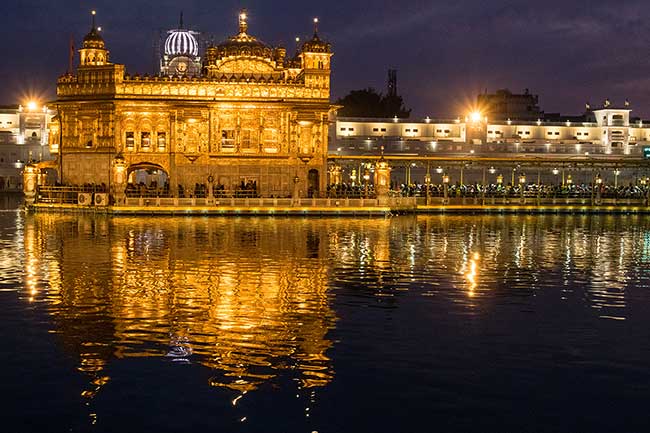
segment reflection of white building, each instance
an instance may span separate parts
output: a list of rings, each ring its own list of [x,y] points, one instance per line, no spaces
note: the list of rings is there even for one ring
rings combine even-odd
[[[609,155],[641,155],[643,145],[650,145],[650,124],[645,124],[641,121],[630,122],[630,108],[627,103],[622,107],[614,107],[607,100],[602,108],[592,110],[585,116],[578,118],[572,116],[561,122],[552,122],[541,119],[534,121],[492,121],[479,115],[446,120],[425,119],[416,121],[405,119],[373,119],[339,118],[330,133],[333,140],[330,150],[341,155],[372,153],[384,145],[386,153],[415,153],[419,154],[471,152],[482,153],[533,153]]]
[[[33,160],[50,160],[47,129],[55,112],[44,106],[40,107],[33,103],[29,103],[25,106],[6,106],[0,107],[0,190],[13,189],[22,190],[22,180],[21,171],[26,161]]]

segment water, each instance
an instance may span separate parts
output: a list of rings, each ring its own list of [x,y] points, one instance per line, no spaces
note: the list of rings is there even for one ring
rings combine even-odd
[[[26,215],[4,210],[0,214],[0,336],[2,343],[3,432],[221,431],[236,432],[603,431],[645,431],[648,425],[647,402],[650,395],[650,270],[650,225],[644,216],[413,216],[388,219],[156,218],[112,218],[63,215]]]

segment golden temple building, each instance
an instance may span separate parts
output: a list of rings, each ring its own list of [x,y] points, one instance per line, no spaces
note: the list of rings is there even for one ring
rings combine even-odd
[[[287,197],[298,192],[302,196],[324,190],[327,182],[328,123],[333,110],[330,100],[330,73],[331,45],[319,38],[316,25],[313,37],[302,44],[293,58],[287,57],[286,48],[269,46],[249,33],[247,12],[238,15],[238,32],[220,44],[208,46],[200,58],[194,32],[181,28],[169,32],[163,70],[159,76],[128,75],[124,65],[110,62],[108,47],[95,23],[93,10],[93,24],[79,51],[80,63],[75,74],[67,74],[59,78],[57,85],[56,117],[50,128],[50,148],[57,156],[56,167],[60,182],[66,185],[104,184],[119,202],[128,184],[137,184],[140,174],[154,175],[158,186],[171,196],[188,195],[199,186],[230,191],[246,188],[259,196]],[[196,65],[199,60],[202,66],[198,74]]]

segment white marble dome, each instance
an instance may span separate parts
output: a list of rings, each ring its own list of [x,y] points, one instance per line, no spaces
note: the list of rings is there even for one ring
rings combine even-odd
[[[182,55],[198,57],[198,43],[192,31],[184,30],[171,30],[166,40],[164,48],[165,54],[169,56],[177,56]]]

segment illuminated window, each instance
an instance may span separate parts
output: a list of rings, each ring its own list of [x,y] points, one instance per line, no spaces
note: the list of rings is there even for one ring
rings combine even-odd
[[[256,147],[256,142],[254,134],[252,130],[242,130],[241,133],[241,145],[242,149],[252,149]]]
[[[125,139],[126,143],[126,147],[131,149],[134,147],[135,141],[134,136],[134,132],[126,132]]]
[[[146,148],[150,147],[151,143],[151,133],[149,132],[142,132],[141,135],[141,145]]]
[[[268,153],[274,153],[278,152],[278,138],[277,131],[273,129],[265,129],[262,134],[263,150]]]
[[[235,142],[235,133],[234,129],[225,129],[223,130],[222,131],[222,148],[225,148],[230,149],[234,148]]]
[[[157,140],[158,148],[160,149],[164,149],[166,146],[166,133],[164,132],[158,132],[157,135]]]

